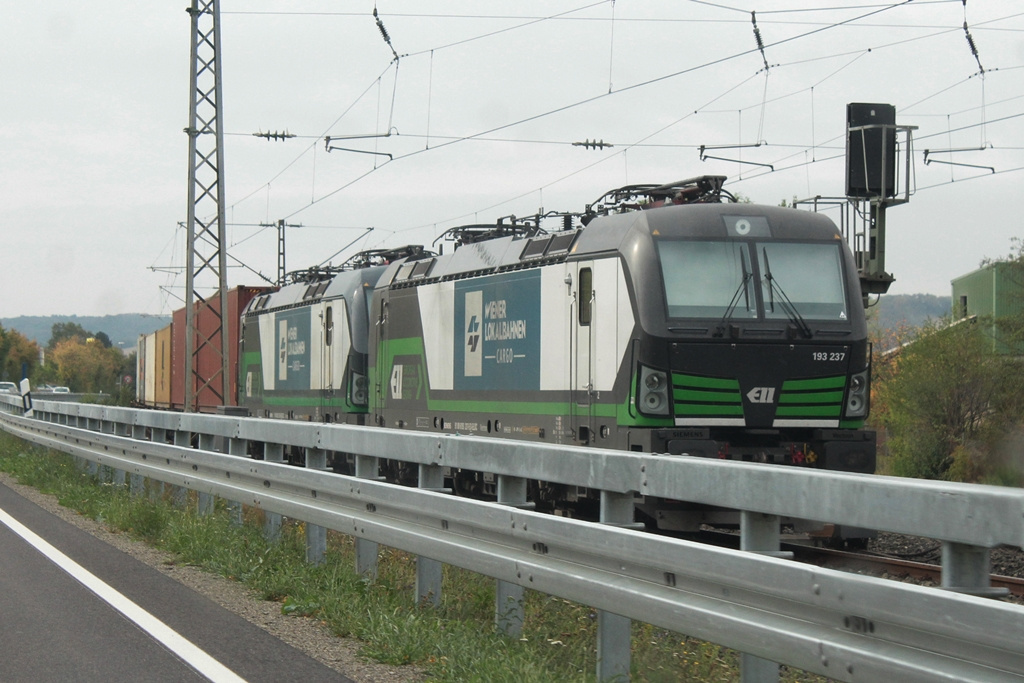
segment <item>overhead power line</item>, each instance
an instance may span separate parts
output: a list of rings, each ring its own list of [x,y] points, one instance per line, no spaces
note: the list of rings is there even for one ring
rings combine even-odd
[[[517,140],[510,138],[504,138],[488,137],[487,133],[511,127],[527,121],[531,121],[553,113],[564,111],[573,107],[588,103],[601,98],[592,98],[568,105],[564,107],[540,114],[524,119],[491,129],[491,130],[469,135],[459,136],[442,136],[432,135],[437,139],[442,139],[447,140],[449,144],[473,140],[478,141],[502,139],[502,140],[514,142],[543,142],[547,144],[570,144],[576,146],[581,146],[587,149],[600,149],[598,142],[603,143],[604,146],[611,146],[611,143],[606,143],[602,140],[596,140],[592,141],[588,138],[585,142],[581,143],[577,142],[573,143],[567,142],[540,141],[532,140]],[[860,17],[843,22],[824,25],[820,29],[786,39],[786,41],[781,41],[766,46],[758,28],[757,21],[753,15],[745,10],[741,10],[737,9],[736,11],[751,15],[751,20],[755,28],[755,43],[757,43],[757,50],[761,56],[766,69],[769,65],[767,61],[765,48],[776,45],[824,30],[828,28],[850,23],[853,21],[857,21]],[[346,182],[341,186],[336,188],[328,194],[312,200],[307,206],[302,207],[289,215],[294,215],[325,199],[354,185],[363,180],[377,169],[376,168],[366,173],[362,174],[350,181]],[[866,6],[867,5],[859,5],[854,8],[850,6],[842,7],[838,7],[820,8],[830,10],[847,10],[854,9],[863,10],[869,7],[874,8],[881,8],[877,10],[879,12],[908,4],[909,0],[907,2],[882,4]],[[613,94],[652,83],[669,78],[691,72],[697,70],[696,69],[690,69],[672,74],[629,86],[606,94]],[[725,61],[754,52],[753,49],[738,54],[729,56],[721,60],[697,67],[700,68]],[[379,21],[378,29],[382,31],[382,37],[389,46],[391,45],[388,39],[390,36],[386,34],[386,30],[383,30],[383,23],[379,16],[375,14],[375,18]],[[404,159],[427,150],[420,150],[410,154],[398,155],[394,160],[399,160]],[[786,170],[790,168],[797,168],[809,165],[809,163],[797,164],[783,168],[779,168],[779,170]],[[761,20],[763,24],[774,23],[784,23],[775,21],[764,21],[764,16],[769,12],[762,12]],[[954,28],[946,27],[944,32],[955,31],[959,32],[960,28],[954,24]],[[925,4],[935,4],[922,2],[919,0],[913,6],[919,6]],[[860,57],[871,52],[870,50],[859,52]],[[393,54],[397,59],[398,55],[392,46],[391,48]],[[766,101],[771,101],[763,98],[761,103],[762,109]],[[839,157],[830,157],[827,159],[822,159],[817,161],[826,161],[830,159],[834,159]],[[636,146],[642,146],[641,145],[627,145],[626,149]],[[878,12],[871,12],[862,16],[868,16]],[[661,21],[671,21],[674,19],[665,18]],[[860,25],[868,25],[868,22],[860,22]],[[976,57],[979,64],[981,68],[980,57]],[[774,147],[782,147],[786,145],[771,145]],[[396,16],[404,16],[400,15],[389,14],[389,17]],[[977,50],[977,45],[972,45],[973,49]],[[650,144],[645,146],[662,146],[658,145]],[[413,135],[408,135],[405,137],[418,137]],[[535,189],[525,194],[538,191]],[[756,177],[762,174],[757,174],[750,177]],[[915,40],[922,39],[922,36],[914,39]],[[686,145],[676,145],[682,147],[686,147]],[[403,58],[410,55],[402,55]],[[722,5],[716,5],[714,6],[722,7]],[[788,23],[797,23],[795,22],[785,22]],[[712,3],[703,3],[707,5]],[[672,145],[663,145],[667,147]],[[973,28],[977,29],[977,25]],[[696,147],[692,145],[688,147]],[[970,31],[967,31],[968,36]]]
[[[755,47],[667,74],[632,84],[607,93],[602,93],[488,129],[466,137],[453,140],[425,149],[416,150],[393,158],[381,166],[377,166],[290,213],[285,218],[290,218],[363,180],[380,168],[395,162],[416,156],[426,151],[431,151],[534,121],[593,103],[613,95],[620,94],[675,78],[707,68],[729,62],[757,51]],[[773,47],[796,41],[827,30],[847,25],[868,17],[912,3],[915,0],[902,0],[832,24],[828,26],[814,29],[770,43],[764,47]]]

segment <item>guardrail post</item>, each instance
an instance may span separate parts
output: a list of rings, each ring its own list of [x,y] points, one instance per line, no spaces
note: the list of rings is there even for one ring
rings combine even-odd
[[[283,518],[280,513],[265,511],[264,516],[264,526],[263,533],[266,540],[272,543],[277,542],[280,538]],[[264,452],[264,461],[268,463],[281,464],[285,463],[284,452],[284,445],[266,442],[263,444]]]
[[[174,485],[171,489],[171,495],[174,507],[185,508],[187,500],[187,491],[186,487]],[[175,430],[173,436],[173,442],[175,446],[186,448],[191,448],[191,431]]]
[[[440,605],[442,586],[442,562],[422,556],[418,556],[416,568],[416,599],[419,603],[428,602],[436,607]],[[419,468],[418,487],[422,489],[443,491],[443,470],[440,466],[426,465],[420,464]]]
[[[631,619],[602,610],[598,610],[597,677],[598,681],[627,681],[630,676],[631,648]],[[623,494],[606,491],[601,491],[600,508],[600,523],[624,527],[632,527],[634,518],[634,498],[632,494]]]
[[[740,521],[740,550],[770,555],[778,555],[780,540],[780,520],[778,516],[746,511],[742,511]],[[779,678],[779,664],[747,653],[740,653],[741,683],[776,683]]]
[[[378,543],[365,538],[355,537],[356,571],[365,581],[374,582],[377,577],[378,555]],[[355,477],[360,478],[377,481],[381,478],[379,474],[379,461],[377,457],[357,455],[355,457]]]
[[[132,438],[133,434],[133,425],[120,422],[116,422],[114,428],[114,433],[119,436]],[[113,484],[117,487],[124,487],[126,482],[126,473],[124,470],[115,468],[113,471]]]
[[[166,442],[166,438],[158,439],[158,432],[165,435],[164,430],[159,430],[155,428],[151,429],[147,435],[147,427],[135,424],[130,426],[131,438],[142,441],[149,440],[156,443],[162,443]],[[129,477],[129,488],[131,495],[135,496],[140,495],[144,488],[144,476],[133,473]],[[163,484],[161,481],[158,485],[163,489]],[[157,482],[151,482],[152,486]]]
[[[320,564],[324,562],[326,550],[326,528],[306,522],[306,560],[312,564]],[[315,448],[305,448],[305,468],[319,471],[326,471],[326,450]]]
[[[98,480],[102,483],[108,483],[113,481],[115,474],[114,469],[110,466],[96,463],[96,472]],[[117,423],[101,418],[97,422],[97,431],[104,434],[116,434]]]
[[[202,492],[198,492],[198,513],[201,515],[208,515],[213,513],[215,509],[215,496]],[[200,433],[198,442],[199,450],[213,452],[217,452],[216,445],[216,437],[213,435]]]
[[[495,623],[498,629],[507,636],[516,637],[520,635],[525,618],[524,613],[524,596],[525,590],[522,586],[498,579],[496,590]],[[526,478],[499,475],[497,486],[497,503],[522,508],[526,507],[527,495]]]
[[[86,460],[85,464],[85,468],[88,475],[95,477],[99,479],[102,471],[99,465],[94,461],[90,460]],[[93,418],[86,417],[84,428],[90,431],[100,431],[101,424]],[[80,427],[82,419],[79,419]]]
[[[984,597],[1003,597],[1009,593],[1008,588],[991,588],[990,571],[990,549],[953,542],[942,542],[942,560],[941,585],[943,589]]]
[[[248,441],[244,439],[234,438],[228,438],[227,450],[229,455],[239,456],[244,457],[248,455]],[[233,524],[237,526],[241,526],[243,522],[243,507],[241,503],[237,501],[230,501],[227,506]]]

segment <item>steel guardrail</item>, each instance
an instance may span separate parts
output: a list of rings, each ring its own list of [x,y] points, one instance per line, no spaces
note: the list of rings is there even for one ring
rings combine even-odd
[[[1024,607],[946,591],[802,565],[779,559],[551,516],[412,488],[113,434],[148,421],[162,421],[161,429],[206,427],[227,438],[250,438],[259,433],[277,440],[301,432],[307,448],[328,448],[348,433],[348,452],[434,463],[475,457],[468,437],[441,437],[322,425],[270,424],[264,421],[208,416],[155,416],[129,410],[82,406],[77,417],[92,421],[91,429],[2,414],[0,426],[17,436],[116,469],[241,502],[468,569],[839,680],[883,680],[898,677],[908,681],[1024,680]],[[990,487],[978,487],[970,512],[977,515],[1007,504],[1000,496],[989,509],[983,500]],[[932,488],[909,479],[889,483],[894,495],[903,481],[908,495],[933,496]],[[580,477],[600,482],[621,480],[621,471],[604,478],[593,470],[613,458],[596,458]],[[955,509],[962,509],[966,487],[954,487],[959,495],[948,497]],[[676,478],[689,475],[688,459],[677,459]],[[521,444],[508,444],[506,459],[521,453]],[[842,517],[846,496],[829,513]],[[53,416],[48,406],[36,405],[37,415]],[[650,464],[651,456],[624,453]],[[457,448],[444,449],[445,441],[459,442]],[[732,463],[711,462],[732,472]],[[499,454],[501,441],[488,457]]]
[[[1012,488],[838,472],[789,466],[746,463],[705,458],[691,458],[456,435],[441,435],[365,427],[121,408],[96,405],[34,401],[37,414],[70,417],[142,427],[352,453],[428,465],[447,466],[615,492],[637,494],[905,534],[985,548],[1007,545],[1024,548],[1024,491]]]

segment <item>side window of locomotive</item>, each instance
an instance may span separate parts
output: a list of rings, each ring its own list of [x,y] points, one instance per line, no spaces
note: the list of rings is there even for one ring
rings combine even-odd
[[[757,317],[757,305],[753,284],[753,275],[747,243],[736,241],[663,240],[658,242],[658,250],[664,285],[668,318],[720,318],[727,314],[733,317]]]
[[[756,249],[760,270],[761,286],[766,318],[772,319],[787,318],[788,314],[779,302],[787,297],[801,317],[822,320],[847,320],[847,309],[842,266],[842,253],[838,244],[824,243],[815,244],[809,243],[769,242],[757,244]]]
[[[325,328],[325,342],[326,346],[332,346],[334,328],[333,319],[333,306],[327,306],[325,310],[325,318],[324,322]]]
[[[579,276],[579,294],[578,317],[579,324],[586,326],[591,324],[592,314],[593,289],[592,272],[590,268],[580,269]]]

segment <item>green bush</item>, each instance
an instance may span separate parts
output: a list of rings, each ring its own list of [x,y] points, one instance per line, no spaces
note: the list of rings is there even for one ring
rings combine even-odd
[[[976,482],[988,478],[999,464],[992,455],[994,444],[1017,425],[1024,400],[1018,361],[992,352],[991,339],[986,338],[987,325],[964,323],[950,325],[948,320],[923,327],[912,341],[878,363],[876,375],[877,415],[887,429],[889,458],[886,467],[897,476]]]

